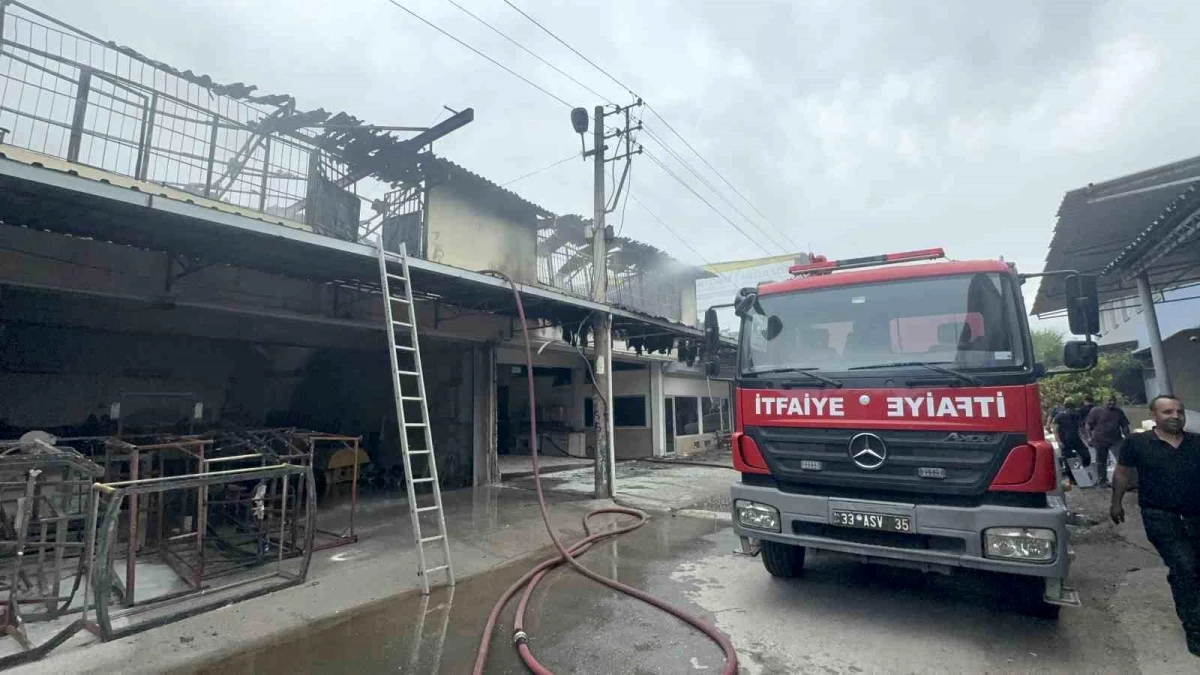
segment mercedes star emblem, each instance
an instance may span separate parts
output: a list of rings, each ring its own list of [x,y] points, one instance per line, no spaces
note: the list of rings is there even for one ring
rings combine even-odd
[[[851,459],[859,468],[866,470],[876,470],[883,466],[887,457],[887,449],[885,443],[879,436],[871,433],[861,433],[854,436],[848,444],[848,452]]]

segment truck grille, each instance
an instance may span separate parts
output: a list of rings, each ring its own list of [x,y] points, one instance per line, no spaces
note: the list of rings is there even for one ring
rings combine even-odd
[[[953,495],[979,495],[985,492],[1010,450],[1026,441],[1025,434],[1007,433],[954,433],[946,431],[870,431],[886,443],[886,459],[878,469],[864,470],[851,461],[849,442],[860,431],[777,427],[746,427],[745,431],[758,444],[774,478],[782,483],[879,491]]]

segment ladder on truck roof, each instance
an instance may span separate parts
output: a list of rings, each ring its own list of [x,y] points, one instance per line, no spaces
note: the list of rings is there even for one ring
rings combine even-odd
[[[385,251],[381,236],[377,247],[389,350],[391,372],[408,503],[416,546],[423,593],[428,594],[430,589],[429,574],[445,571],[448,585],[454,587],[455,581],[451,560],[430,424],[408,260],[405,244],[401,243],[398,255]],[[441,563],[430,567],[425,545],[440,543]],[[434,514],[432,526],[436,531],[427,537],[422,528],[422,514]],[[400,276],[388,271],[388,259],[399,261],[402,272]],[[396,319],[395,305],[404,305],[403,320]],[[406,412],[419,410],[419,421],[410,421]],[[402,287],[400,295],[393,295],[391,288],[394,281]],[[432,502],[422,506],[418,498],[430,498]],[[418,493],[427,486],[429,490],[423,494]]]

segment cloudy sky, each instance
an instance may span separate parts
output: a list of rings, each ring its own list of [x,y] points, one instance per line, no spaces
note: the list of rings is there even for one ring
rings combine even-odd
[[[652,243],[691,263],[749,258],[797,247],[839,257],[941,245],[956,258],[1001,256],[1032,272],[1041,269],[1061,195],[1070,189],[1200,153],[1200,93],[1194,75],[1200,2],[985,2],[614,0],[607,2],[513,1],[644,98],[762,212],[764,219],[732,192],[716,197],[646,134],[643,144],[751,236],[745,237],[644,156],[634,162],[631,193],[691,244],[691,252],[635,202],[613,217],[625,234]],[[34,5],[79,27],[178,66],[296,96],[303,107],[345,110],[376,124],[427,125],[446,114],[442,107],[476,109],[476,121],[438,144],[435,150],[501,184],[564,158],[580,148],[564,104],[520,81],[384,0],[115,0],[98,4],[67,0],[29,0]],[[396,0],[572,104],[592,108],[598,98],[498,36],[446,0]],[[499,0],[454,0],[612,101],[627,102],[629,94]],[[580,159],[513,184],[512,189],[555,212],[591,213],[591,168]],[[686,158],[715,185],[725,187],[658,119],[647,113],[645,126]]]

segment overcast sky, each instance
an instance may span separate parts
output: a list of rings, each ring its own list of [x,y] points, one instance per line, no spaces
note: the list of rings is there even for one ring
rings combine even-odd
[[[1200,35],[1200,2],[891,2],[815,2],[616,0],[605,2],[513,1],[645,98],[768,217],[769,224],[731,193],[726,196],[771,234],[765,236],[697,182],[697,189],[773,254],[772,240],[836,257],[943,245],[956,258],[1005,256],[1027,271],[1041,271],[1061,195],[1070,189],[1200,153],[1200,89],[1195,86],[1196,35]],[[445,114],[441,106],[476,109],[476,121],[437,144],[436,151],[501,184],[563,158],[580,148],[565,107],[382,0],[118,0],[84,3],[74,0],[31,0],[31,4],[91,32],[178,66],[297,97],[302,107],[344,110],[376,124],[427,125]],[[635,160],[631,191],[712,262],[765,254],[645,157]],[[574,105],[593,107],[597,97],[552,71],[444,0],[397,0]],[[627,102],[629,95],[499,0],[455,0],[613,101]],[[591,214],[591,168],[580,159],[519,182],[511,188],[553,211]],[[632,201],[624,217],[624,234],[647,241],[690,263],[702,261]],[[682,177],[693,178],[645,135],[644,145]],[[658,120],[647,114],[646,127],[688,152]]]

